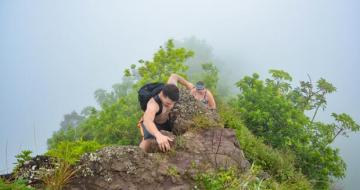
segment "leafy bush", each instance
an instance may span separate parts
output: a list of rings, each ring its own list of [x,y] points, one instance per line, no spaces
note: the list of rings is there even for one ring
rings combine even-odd
[[[84,153],[96,151],[104,146],[94,141],[74,141],[76,142],[63,141],[58,144],[55,148],[49,150],[46,154],[46,155],[54,157],[66,162],[73,164],[77,162]]]
[[[233,108],[227,105],[223,104],[219,108],[219,113],[224,123],[225,127],[229,128],[233,128],[235,131],[241,147],[245,154],[246,158],[253,162],[255,162],[265,170],[269,172],[274,177],[280,181],[283,181],[288,179],[295,175],[296,170],[293,164],[295,161],[295,156],[290,152],[282,152],[271,147],[265,144],[262,139],[255,136],[252,133],[244,124],[241,118],[241,114]]]
[[[331,177],[340,178],[344,177],[345,173],[345,164],[339,155],[338,150],[328,146],[338,135],[344,132],[358,131],[360,126],[353,121],[347,114],[331,114],[338,123],[328,124],[314,121],[319,108],[326,108],[326,100],[325,95],[333,92],[337,89],[324,79],[320,79],[317,83],[317,89],[313,89],[313,83],[301,81],[300,86],[293,89],[289,82],[293,79],[288,73],[278,70],[270,70],[272,77],[264,80],[259,79],[259,75],[246,76],[236,84],[242,92],[231,103],[231,107],[240,111],[242,119],[247,127],[257,136],[264,140],[265,143],[277,149],[291,151],[295,156],[295,167],[305,174],[316,185],[316,189],[328,189]],[[305,115],[305,111],[314,110],[314,113],[311,119]]]
[[[14,171],[15,173],[18,169],[20,167],[27,161],[31,160],[32,157],[30,156],[32,153],[32,151],[28,150],[22,150],[24,151],[20,151],[22,152],[18,154],[14,157],[17,159],[17,163],[13,163],[16,164],[15,169],[14,167]]]

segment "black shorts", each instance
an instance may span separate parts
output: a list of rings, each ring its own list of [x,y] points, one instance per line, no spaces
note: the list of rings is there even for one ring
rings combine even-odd
[[[162,130],[170,131],[170,133],[172,129],[171,124],[171,123],[169,120],[164,123],[162,124],[157,124],[155,123],[156,126],[159,131]],[[144,136],[144,140],[148,139],[155,138],[154,136],[149,133],[145,126],[143,122],[141,124],[143,131]]]

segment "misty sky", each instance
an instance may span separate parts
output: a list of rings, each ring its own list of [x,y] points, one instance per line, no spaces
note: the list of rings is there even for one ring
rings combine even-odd
[[[1,0],[0,5],[0,91],[0,174],[11,170],[15,155],[26,148],[38,154],[44,153],[46,149],[46,141],[59,127],[64,115],[74,110],[79,112],[86,106],[95,105],[94,91],[100,88],[110,89],[113,84],[121,81],[124,68],[142,59],[150,59],[152,55],[167,39],[172,38],[179,41],[194,36],[207,42],[213,49],[214,56],[233,68],[229,74],[235,80],[230,82],[234,83],[245,75],[257,72],[264,77],[269,69],[283,69],[291,74],[295,81],[306,80],[308,73],[314,81],[323,76],[337,87],[338,92],[329,96],[327,111],[319,116],[325,121],[331,121],[329,116],[331,112],[347,112],[359,123],[360,109],[359,92],[360,74],[360,1],[304,0],[285,0],[263,1],[258,0],[216,1],[192,1],[188,0],[174,1],[159,0],[136,1],[69,1],[31,1]],[[348,175],[345,181],[346,189],[355,189],[360,185],[359,166],[360,154],[357,147],[360,143],[360,134],[350,136],[350,138],[339,138],[334,145],[341,148],[341,153],[348,165]]]

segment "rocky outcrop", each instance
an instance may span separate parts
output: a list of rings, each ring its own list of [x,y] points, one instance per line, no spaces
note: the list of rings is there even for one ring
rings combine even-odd
[[[90,189],[106,189],[110,190],[114,189],[167,189],[179,190],[182,189],[194,189],[196,176],[205,172],[214,171],[218,169],[236,168],[240,171],[246,171],[249,167],[249,163],[245,158],[233,130],[223,128],[215,111],[208,110],[202,103],[197,101],[186,91],[182,90],[179,103],[174,108],[171,114],[171,119],[173,123],[173,133],[166,131],[160,131],[164,134],[175,138],[171,144],[172,148],[169,152],[163,153],[160,151],[154,139],[151,144],[150,153],[144,153],[141,149],[136,146],[115,146],[107,147],[95,153],[89,153],[83,156],[78,166],[79,173],[65,189],[71,190]]]
[[[221,128],[211,128],[209,129],[200,129],[196,131],[189,131],[176,138],[171,151],[164,153],[159,152],[154,147],[155,153],[146,153],[135,146],[115,146],[107,147],[95,153],[89,153],[83,156],[78,166],[79,171],[77,175],[65,189],[71,190],[86,189],[106,189],[110,190],[123,189],[191,189],[196,185],[195,180],[197,175],[202,173],[216,170],[222,168],[236,168],[242,171],[246,170],[249,166],[248,162],[241,151],[233,130]]]
[[[223,126],[220,121],[219,117],[216,110],[210,110],[205,107],[200,101],[196,101],[194,97],[190,95],[190,92],[186,90],[180,90],[180,98],[178,103],[174,107],[171,113],[171,121],[173,125],[172,132],[176,135],[180,135],[191,129],[195,128],[210,127],[218,127],[222,128]]]
[[[171,114],[171,120],[173,124],[173,132],[161,131],[164,134],[173,137],[174,141],[171,144],[171,150],[165,153],[160,151],[155,140],[151,141],[150,152],[145,154],[138,146],[110,146],[93,153],[85,153],[74,168],[77,172],[70,182],[63,188],[67,190],[101,190],[105,189],[110,190],[160,189],[168,190],[193,189],[196,185],[196,179],[198,175],[207,172],[215,171],[221,169],[233,168],[241,172],[249,169],[249,163],[245,158],[237,139],[234,131],[223,127],[216,111],[208,110],[202,103],[197,101],[190,95],[188,91],[181,90],[180,101],[175,106]]]
[[[15,168],[13,173],[10,174],[0,175],[1,180],[2,179],[10,182],[19,179],[24,179],[26,180],[28,185],[33,187],[37,189],[42,189],[43,185],[43,179],[42,181],[43,176],[54,171],[57,166],[57,164],[54,159],[48,156],[42,155],[37,155],[31,159],[26,161],[20,165]]]

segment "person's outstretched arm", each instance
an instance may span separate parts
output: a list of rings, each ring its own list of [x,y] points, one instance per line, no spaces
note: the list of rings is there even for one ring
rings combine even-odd
[[[167,82],[168,84],[172,84],[177,85],[178,82],[184,86],[189,90],[190,90],[195,87],[194,86],[194,85],[188,81],[186,80],[182,77],[176,74],[171,74],[171,75],[168,80]]]
[[[209,90],[207,90],[208,102],[209,100],[208,105],[209,103],[209,108],[212,109],[216,109],[216,105],[215,100],[212,94]]]

